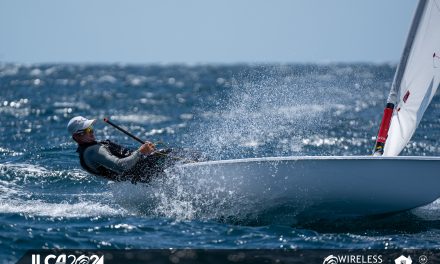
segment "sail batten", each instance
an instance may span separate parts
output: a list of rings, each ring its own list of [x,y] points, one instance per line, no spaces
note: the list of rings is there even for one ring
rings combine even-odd
[[[437,62],[436,54],[440,54],[440,0],[420,0],[416,10],[401,59],[394,78],[389,97],[387,103],[395,105],[389,128],[383,155],[388,156],[394,156],[398,155],[409,141],[414,133],[435,93],[439,85],[440,75],[440,68],[436,66]]]

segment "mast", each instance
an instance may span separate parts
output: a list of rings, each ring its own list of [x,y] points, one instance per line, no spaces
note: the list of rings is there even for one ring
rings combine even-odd
[[[395,105],[399,104],[398,99],[400,96],[400,92],[402,80],[404,74],[407,66],[408,61],[420,23],[422,17],[425,10],[426,4],[429,0],[420,0],[419,2],[407,37],[406,42],[401,59],[396,71],[386,105],[377,137],[375,146],[373,151],[373,155],[377,156],[381,156],[383,154],[386,141],[388,137],[388,132],[390,127],[391,121],[393,114]]]

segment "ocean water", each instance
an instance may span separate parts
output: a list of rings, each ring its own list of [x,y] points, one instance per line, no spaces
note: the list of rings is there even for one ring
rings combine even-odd
[[[366,248],[381,249],[404,248],[440,248],[440,201],[411,211],[378,219],[368,218],[334,222],[278,224],[239,224],[220,218],[222,206],[206,209],[197,208],[166,193],[160,194],[161,204],[155,208],[148,208],[148,200],[142,201],[143,210],[139,210],[139,203],[145,193],[145,186],[126,183],[111,183],[88,174],[80,168],[75,145],[66,131],[67,122],[74,116],[80,115],[101,120],[106,117],[123,126],[139,137],[161,143],[163,147],[183,147],[198,150],[214,160],[253,157],[303,155],[370,155],[396,65],[347,64],[237,65],[81,65],[59,64],[30,65],[0,64],[0,261],[4,263],[15,262],[29,249],[67,248],[116,249],[174,248],[308,248]],[[440,98],[435,96],[412,140],[401,155],[440,156]],[[138,143],[99,121],[95,126],[97,139],[109,139],[136,148]],[[210,201],[201,200],[209,207]],[[194,199],[201,199],[194,193]]]

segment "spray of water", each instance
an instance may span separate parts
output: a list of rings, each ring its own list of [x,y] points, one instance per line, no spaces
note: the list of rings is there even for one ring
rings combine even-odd
[[[133,213],[142,214],[150,216],[171,218],[179,221],[183,221],[196,219],[201,220],[220,220],[222,219],[232,221],[249,220],[250,216],[255,210],[256,205],[249,201],[249,197],[245,197],[222,183],[211,179],[201,179],[195,175],[174,171],[165,178],[154,180],[150,185],[140,184],[134,186],[128,183],[113,185],[112,190],[115,197],[119,204]]]
[[[239,74],[231,81],[232,86],[221,93],[209,107],[198,116],[198,125],[191,134],[191,142],[210,157],[217,160],[224,159],[265,156],[302,155],[303,138],[308,134],[320,129],[324,113],[334,106],[334,102],[328,99],[332,95],[322,96],[323,91],[328,85],[319,86],[322,82],[309,76],[322,77],[313,73],[304,72],[297,73],[290,67],[257,67]],[[229,221],[258,221],[261,217],[261,208],[280,208],[285,201],[275,201],[269,196],[262,195],[266,189],[256,190],[251,188],[253,179],[251,174],[244,178],[227,175],[223,178],[213,178],[208,175],[221,175],[228,172],[213,172],[213,167],[202,168],[192,171],[175,169],[169,172],[166,178],[155,181],[147,186],[139,185],[135,187],[129,184],[112,189],[118,201],[123,202],[123,206],[150,215],[163,216],[181,220],[190,219],[225,219]],[[285,212],[279,211],[286,217]],[[329,82],[328,77],[324,82]]]
[[[215,159],[220,159],[263,156],[279,156],[293,154],[302,155],[301,141],[304,136],[314,130],[318,130],[322,121],[322,113],[328,108],[329,100],[323,100],[319,87],[313,86],[307,81],[307,77],[302,74],[292,74],[282,67],[272,68],[261,67],[254,69],[250,72],[244,72],[235,77],[232,81],[232,86],[221,98],[217,98],[215,109],[202,114],[200,124],[195,130],[192,137],[196,141],[195,145],[206,152]]]

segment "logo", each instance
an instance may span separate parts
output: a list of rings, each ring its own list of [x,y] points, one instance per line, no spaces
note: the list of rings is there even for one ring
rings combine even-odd
[[[330,255],[324,259],[323,264],[338,264],[338,260],[335,256],[331,255]]]
[[[383,263],[383,260],[382,255],[339,255],[335,256],[333,255],[329,255],[324,259],[323,264],[378,264]],[[408,264],[412,264],[410,263],[405,263]]]
[[[74,255],[71,255],[61,254],[57,256],[52,254],[47,255],[44,259],[42,259],[40,254],[32,254],[32,264],[104,264],[104,256],[92,255],[90,256],[82,255],[78,257]]]
[[[421,264],[425,264],[429,261],[428,260],[427,256],[423,255],[422,254],[419,258],[419,263]]]
[[[410,256],[408,254],[408,257],[406,257],[402,255],[398,258],[394,260],[395,264],[412,264],[412,260]]]

